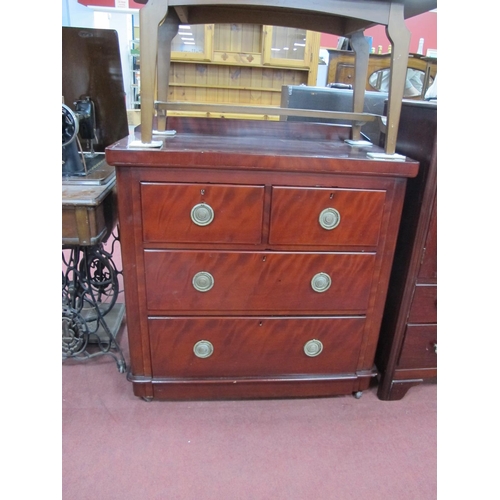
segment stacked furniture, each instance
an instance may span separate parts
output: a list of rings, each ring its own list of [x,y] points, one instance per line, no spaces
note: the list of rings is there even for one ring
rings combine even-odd
[[[389,155],[395,154],[395,145],[406,76],[410,39],[410,33],[405,24],[406,19],[437,7],[437,0],[384,0],[375,2],[371,0],[321,0],[314,2],[303,0],[276,3],[271,0],[241,0],[236,3],[226,0],[137,0],[145,6],[140,10],[141,70],[141,142],[144,147],[154,147],[159,144],[153,140],[153,131],[161,134],[168,131],[167,118],[168,111],[247,113],[256,114],[273,114],[277,108],[250,106],[194,105],[169,102],[169,83],[172,39],[177,35],[180,24],[240,23],[292,27],[349,37],[351,46],[356,54],[351,139],[360,140],[360,126],[375,117],[363,113],[364,93],[368,71],[369,45],[364,35],[364,30],[378,24],[386,26],[386,32],[392,43],[389,83],[389,107],[385,151]],[[155,113],[157,130],[153,130]]]
[[[133,149],[129,145],[134,138],[125,139],[108,148],[107,159],[116,169],[131,362],[130,378],[136,395],[145,398],[214,398],[316,396],[357,393],[366,389],[375,373],[374,358],[407,178],[417,174],[418,163],[412,160],[384,161],[369,159],[366,148],[353,148],[344,142],[349,136],[350,127],[286,122],[266,122],[177,118],[172,120],[178,133],[158,150]]]
[[[409,35],[404,26],[404,18],[434,7],[436,2],[373,2],[364,0],[307,2],[303,1],[276,5],[267,0],[243,2],[150,0],[141,11],[142,124],[136,134],[107,147],[106,159],[116,170],[131,365],[129,375],[136,395],[145,399],[190,399],[327,396],[352,393],[359,396],[377,373],[374,362],[407,179],[416,176],[419,163],[394,152],[404,80]],[[170,44],[180,22],[200,23],[243,22],[278,24],[349,35],[358,52],[352,113],[331,114],[343,120],[347,115],[353,125],[168,117],[168,111],[208,111],[207,107],[180,106],[166,101]],[[392,80],[384,148],[359,141],[361,125],[378,117],[363,111],[364,78],[363,65],[369,56],[362,30],[375,22],[387,25],[394,38]],[[297,110],[272,108],[282,115],[293,115]],[[244,112],[241,107],[230,107],[232,113]]]

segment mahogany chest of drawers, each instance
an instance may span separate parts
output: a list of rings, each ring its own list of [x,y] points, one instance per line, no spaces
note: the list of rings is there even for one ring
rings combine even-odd
[[[206,119],[169,118],[169,126],[178,132],[172,137],[165,138],[160,149],[133,149],[130,136],[106,149],[107,162],[116,167],[121,242],[130,355],[130,373],[135,395],[147,399],[201,399],[327,396],[365,391],[375,373],[374,360],[407,179],[417,174],[419,164],[412,160],[382,161],[369,158],[367,152],[381,149],[351,147],[343,141],[349,138],[349,127],[315,124]]]

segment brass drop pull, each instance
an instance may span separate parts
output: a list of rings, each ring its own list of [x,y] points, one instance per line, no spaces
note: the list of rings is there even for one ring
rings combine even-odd
[[[340,223],[340,219],[341,219],[339,211],[334,208],[326,208],[320,213],[319,218],[319,222],[322,228],[326,230],[331,230],[337,227]]]
[[[323,350],[323,346],[322,342],[316,339],[312,339],[305,343],[304,347],[304,351],[307,356],[312,357],[318,356],[322,351]]]
[[[213,353],[214,349],[212,344],[210,341],[204,340],[200,340],[194,345],[193,350],[194,353],[197,357],[202,358],[206,358],[210,357]]]
[[[211,206],[205,203],[201,203],[194,206],[191,211],[191,218],[193,222],[199,226],[206,226],[210,224],[214,219],[214,212]]]
[[[437,355],[437,344],[436,342],[433,346],[434,347],[434,351]]]
[[[214,285],[214,280],[213,276],[209,273],[204,271],[202,271],[195,274],[192,280],[192,284],[194,288],[198,291],[202,292],[206,292],[210,290]]]
[[[331,279],[329,275],[322,272],[317,274],[312,278],[311,283],[312,288],[315,292],[322,293],[326,291],[330,288],[331,284]]]

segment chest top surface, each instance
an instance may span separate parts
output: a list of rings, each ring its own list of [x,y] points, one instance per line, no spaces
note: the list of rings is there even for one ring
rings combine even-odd
[[[175,135],[163,138],[162,147],[153,149],[135,148],[130,145],[137,139],[133,134],[106,148],[106,159],[109,164],[120,167],[187,167],[229,169],[240,168],[254,170],[299,171],[307,172],[342,173],[404,177],[414,177],[418,170],[418,162],[408,158],[401,160],[376,160],[367,155],[371,152],[384,152],[379,146],[361,147],[351,146],[344,141],[349,138],[349,127],[335,125],[292,122],[265,122],[261,121],[190,118],[171,118],[168,127],[176,131]],[[162,139],[160,135],[154,139]]]

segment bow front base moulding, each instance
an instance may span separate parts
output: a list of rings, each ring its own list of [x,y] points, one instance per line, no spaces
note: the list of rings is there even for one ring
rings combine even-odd
[[[145,6],[140,11],[141,103],[141,118],[142,134],[137,146],[147,148],[160,147],[160,141],[152,139],[155,132],[162,136],[167,129],[174,130],[167,122],[168,109],[182,110],[183,103],[168,103],[169,76],[171,43],[178,31],[179,24],[241,23],[274,25],[304,29],[348,37],[355,54],[355,77],[353,87],[353,123],[349,140],[361,141],[361,127],[364,122],[356,115],[363,114],[365,84],[368,70],[369,46],[363,34],[364,30],[375,25],[384,25],[392,47],[387,121],[381,124],[386,137],[385,147],[383,153],[389,157],[395,154],[396,141],[406,76],[410,38],[410,34],[405,24],[406,19],[437,7],[437,0],[314,0],[241,0],[234,2],[223,0],[135,0]],[[218,112],[233,112],[231,106],[217,105]],[[246,111],[239,105],[237,113],[256,113],[250,105]],[[276,113],[277,108],[269,107],[266,112],[271,115]],[[376,119],[374,115],[364,114],[365,121]],[[152,130],[156,113],[157,130]],[[193,103],[188,109],[193,111]]]
[[[140,137],[128,137],[106,148],[106,161],[115,167],[130,358],[129,378],[135,395],[144,399],[201,399],[311,397],[351,394],[360,395],[377,373],[374,362],[407,179],[417,175],[419,164],[412,159],[373,160],[367,152],[382,153],[380,146],[354,147],[347,144],[350,126],[294,122],[170,117],[177,134],[163,140],[160,149],[131,148],[129,144]]]

